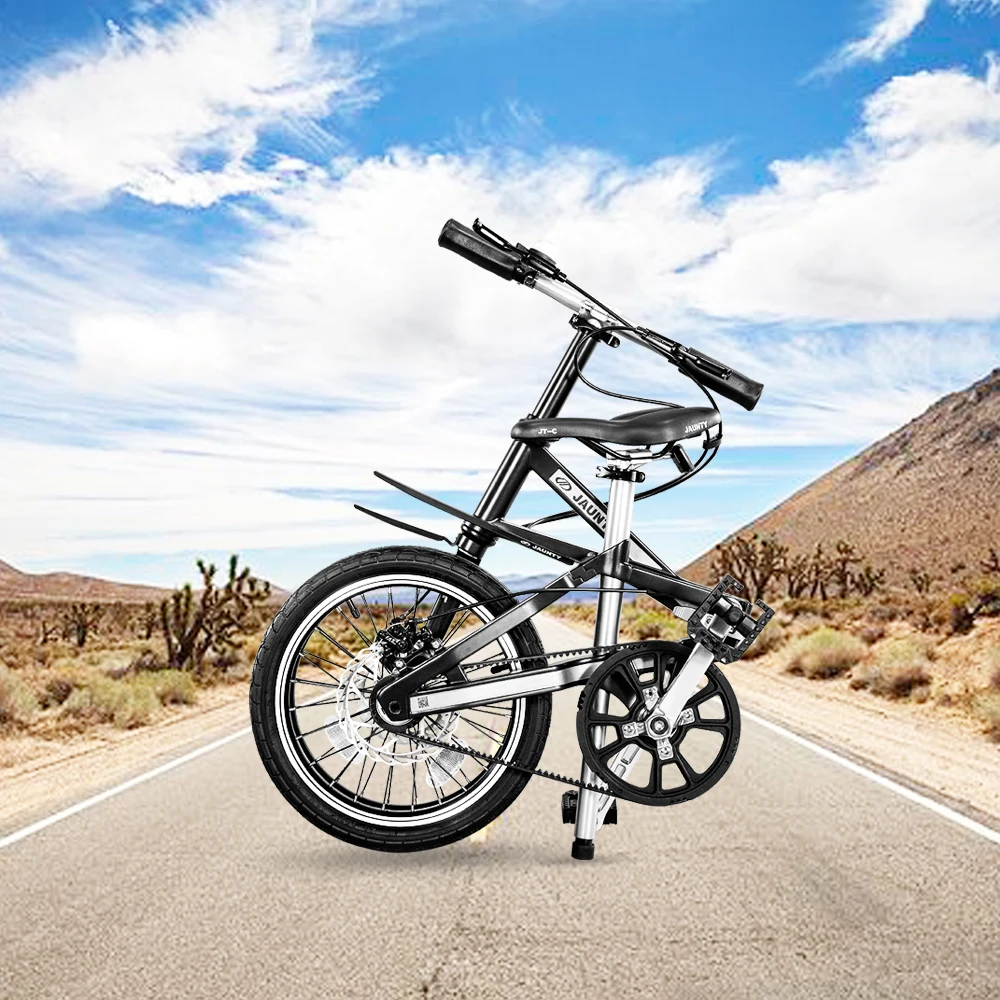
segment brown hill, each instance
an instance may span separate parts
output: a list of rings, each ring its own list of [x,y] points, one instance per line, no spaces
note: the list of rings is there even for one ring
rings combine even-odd
[[[889,583],[904,583],[911,567],[924,569],[945,580],[958,563],[975,569],[990,547],[1000,548],[1000,371],[999,367],[970,387],[942,398],[916,419],[837,467],[738,531],[774,535],[794,552],[810,552],[819,541],[829,548],[839,539],[849,540],[874,566],[887,568]],[[712,557],[709,551],[683,570],[685,576],[708,582]]]
[[[66,572],[56,572],[41,574],[23,573],[7,563],[0,561],[0,598],[19,598],[94,601],[119,601],[134,602],[150,600],[160,600],[168,591],[148,586],[115,582]]]

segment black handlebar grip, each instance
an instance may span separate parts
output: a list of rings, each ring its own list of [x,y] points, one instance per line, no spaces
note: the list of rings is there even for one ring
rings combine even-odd
[[[679,370],[707,388],[740,405],[747,410],[753,410],[765,386],[732,369],[727,369],[724,375],[698,365],[697,359],[702,358],[713,366],[726,367],[691,348],[686,350],[696,357],[682,359],[677,366]]]
[[[506,280],[516,279],[522,282],[526,272],[520,256],[502,249],[484,238],[468,227],[451,218],[443,227],[438,239],[438,245],[454,252]]]

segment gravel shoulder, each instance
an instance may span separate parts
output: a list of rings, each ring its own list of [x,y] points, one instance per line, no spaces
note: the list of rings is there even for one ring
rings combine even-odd
[[[0,834],[7,833],[152,768],[190,750],[250,724],[246,684],[235,684],[201,691],[197,705],[175,707],[167,717],[142,728],[121,731],[105,725],[92,732],[54,740],[26,737],[0,740]]]

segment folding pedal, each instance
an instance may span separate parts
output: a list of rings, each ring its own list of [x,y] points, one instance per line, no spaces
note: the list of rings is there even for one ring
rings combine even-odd
[[[563,793],[561,800],[562,816],[562,824],[574,825],[576,821],[579,790],[572,789]],[[617,825],[617,800],[613,801],[604,818],[603,825]]]
[[[563,793],[561,798],[562,820],[563,824],[575,825],[577,811],[578,791],[574,789],[570,789]]]

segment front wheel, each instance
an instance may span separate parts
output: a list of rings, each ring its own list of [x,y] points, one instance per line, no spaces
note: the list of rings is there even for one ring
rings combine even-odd
[[[406,657],[432,635],[448,646],[515,605],[514,599],[498,580],[467,559],[411,545],[367,550],[337,562],[307,581],[283,606],[266,633],[255,662],[250,693],[251,724],[261,758],[276,787],[303,816],[325,832],[356,845],[384,851],[412,851],[432,848],[462,839],[493,820],[511,804],[528,781],[528,776],[462,751],[473,750],[531,769],[538,764],[547,734],[551,710],[549,694],[423,717],[406,733],[392,733],[377,725],[368,705],[372,688],[389,671],[406,670]],[[448,681],[492,677],[490,660],[539,656],[544,652],[534,627],[528,621],[509,631],[449,675]],[[419,742],[421,734],[454,747],[448,750]],[[531,669],[536,663],[512,663],[512,670]]]

